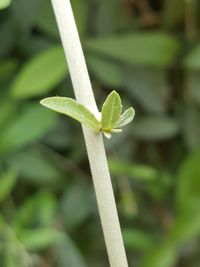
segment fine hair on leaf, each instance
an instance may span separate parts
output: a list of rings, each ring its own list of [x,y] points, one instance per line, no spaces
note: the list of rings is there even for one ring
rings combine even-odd
[[[96,118],[93,113],[92,113],[84,106],[73,99],[64,97],[49,97],[51,98],[46,98],[41,101],[40,103],[44,106],[50,109],[69,116],[78,121],[92,130],[96,132],[100,132],[100,123]]]

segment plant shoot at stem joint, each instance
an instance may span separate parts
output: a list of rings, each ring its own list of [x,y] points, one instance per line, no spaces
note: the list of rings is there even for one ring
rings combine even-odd
[[[55,96],[57,97],[51,97],[43,99],[40,103],[44,106],[50,109],[55,111],[69,116],[78,121],[95,132],[103,132],[106,137],[110,138],[112,133],[119,133],[123,130],[120,128],[130,123],[133,119],[135,115],[135,110],[131,107],[122,113],[122,108],[121,99],[118,93],[114,89],[108,96],[103,104],[101,112],[101,120],[99,121],[92,112],[83,105],[79,103],[75,100],[70,98]]]

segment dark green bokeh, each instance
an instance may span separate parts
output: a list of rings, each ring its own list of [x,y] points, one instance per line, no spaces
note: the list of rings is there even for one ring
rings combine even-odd
[[[185,1],[181,0],[72,0],[73,7],[80,34],[97,103],[100,107],[108,94],[114,89],[119,92],[125,107],[133,106],[136,110],[136,116],[133,122],[120,133],[105,141],[121,224],[130,267],[200,267],[200,261],[200,74],[200,20],[200,5],[198,0]],[[104,243],[81,127],[77,122],[48,110],[39,105],[39,100],[45,97],[56,95],[74,97],[70,79],[51,5],[49,0],[14,0],[7,9],[0,10],[0,209],[0,266],[5,267],[53,266],[58,267],[98,267],[109,266]]]

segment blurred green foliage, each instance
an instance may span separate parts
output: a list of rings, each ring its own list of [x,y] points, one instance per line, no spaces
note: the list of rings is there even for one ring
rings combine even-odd
[[[136,110],[136,120],[120,134],[114,136],[110,141],[105,140],[126,249],[130,266],[147,267],[200,267],[200,87],[200,45],[199,41],[200,27],[200,3],[196,0],[76,0],[72,0],[74,10],[97,102],[101,106],[106,96],[113,89],[119,91],[125,107],[134,106]],[[74,121],[47,110],[38,104],[40,99],[51,95],[74,96],[50,1],[44,0],[0,0],[0,7],[0,115],[0,266],[5,267],[91,267],[108,266],[108,262],[84,143],[80,125]]]

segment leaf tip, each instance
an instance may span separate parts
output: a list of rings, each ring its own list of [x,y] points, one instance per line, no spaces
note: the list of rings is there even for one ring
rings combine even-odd
[[[42,101],[41,99],[39,103],[44,106],[45,100],[46,99],[42,99]]]
[[[48,107],[48,105],[51,98],[52,100],[52,97],[48,97],[50,98],[45,98],[41,100],[40,101],[39,103],[44,106],[47,107]]]
[[[112,90],[114,91],[111,91],[110,95],[115,95],[120,97],[117,91],[116,90]]]

